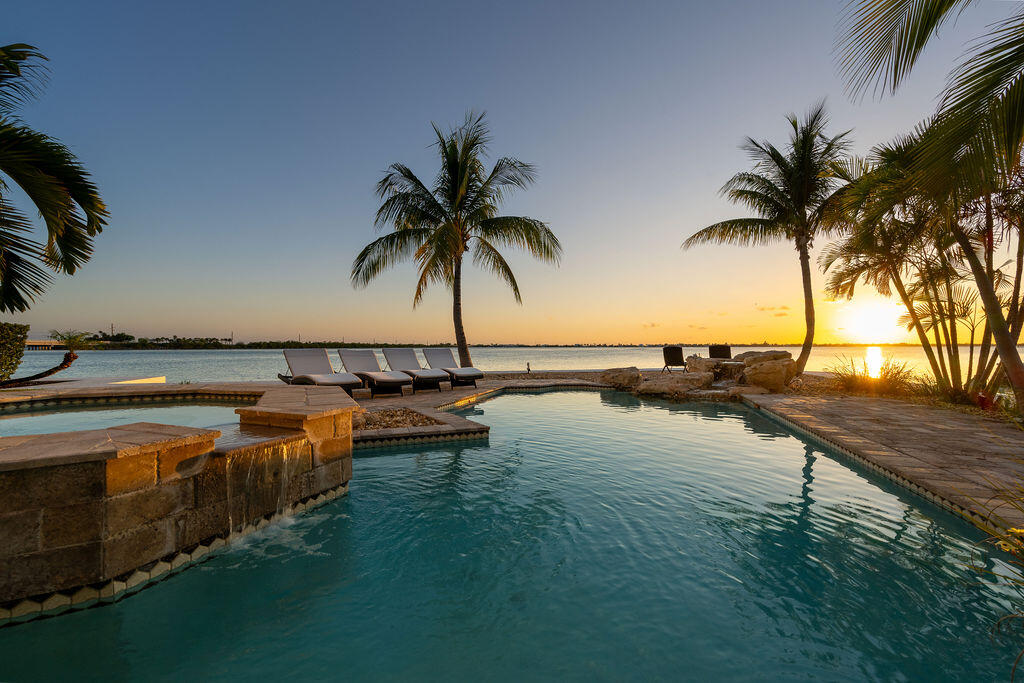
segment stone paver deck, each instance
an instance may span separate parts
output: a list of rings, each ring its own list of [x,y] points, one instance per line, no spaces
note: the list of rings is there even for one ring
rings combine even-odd
[[[911,402],[871,397],[784,395],[749,396],[746,402],[769,412],[854,456],[880,472],[987,530],[1024,527],[1024,511],[1008,503],[1015,493],[1024,494],[1024,430],[1004,421]]]

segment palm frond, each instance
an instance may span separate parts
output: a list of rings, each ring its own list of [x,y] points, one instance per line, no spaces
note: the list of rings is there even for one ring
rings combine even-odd
[[[478,235],[474,241],[473,254],[473,261],[475,265],[495,274],[509,286],[513,293],[516,303],[523,304],[518,284],[510,267],[498,250],[488,241]]]
[[[32,226],[29,220],[0,197],[0,312],[11,313],[27,311],[37,296],[41,295],[51,281],[51,277],[47,271],[38,265],[45,258],[42,248],[31,237]]]
[[[914,67],[931,38],[947,22],[954,19],[964,8],[978,0],[859,0],[850,3],[842,19],[838,46],[840,72],[846,82],[848,91],[855,97],[861,97],[870,92],[875,95],[895,91]]]
[[[719,222],[704,228],[693,234],[683,242],[682,248],[687,249],[704,244],[733,244],[741,246],[756,246],[776,243],[790,238],[790,234],[787,229],[771,219],[763,218],[739,218]]]

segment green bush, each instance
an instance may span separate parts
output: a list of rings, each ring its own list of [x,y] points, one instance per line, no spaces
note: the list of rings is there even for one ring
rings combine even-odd
[[[19,366],[25,349],[29,326],[10,323],[0,323],[0,381],[4,381],[10,378]]]
[[[842,390],[857,393],[865,393],[887,395],[902,395],[910,393],[914,385],[915,375],[906,363],[899,363],[887,357],[882,363],[877,373],[877,377],[872,377],[866,361],[859,361],[852,358],[842,357],[835,364],[824,368],[833,375],[838,385]]]

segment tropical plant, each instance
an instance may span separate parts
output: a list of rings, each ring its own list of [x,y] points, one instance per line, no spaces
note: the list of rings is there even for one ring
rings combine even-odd
[[[861,162],[859,173],[847,175],[848,182],[832,206],[840,208],[833,220],[845,228],[845,239],[827,248],[820,261],[831,273],[827,287],[829,295],[851,297],[858,282],[865,282],[887,297],[895,290],[906,308],[904,323],[917,333],[940,391],[952,400],[991,404],[1004,374],[1012,377],[1012,361],[1020,359],[1014,348],[1008,355],[999,342],[1017,343],[1022,325],[1020,290],[1022,273],[1020,226],[1024,222],[1020,204],[1020,184],[1015,174],[1001,170],[990,177],[991,185],[983,186],[956,173],[947,174],[943,182],[920,183],[915,168],[915,151],[930,132],[925,124],[913,134],[873,150],[870,162]],[[996,263],[996,255],[1006,249],[1017,252],[1016,266],[1012,273]],[[960,349],[966,340],[968,352],[966,367],[962,367]]]
[[[462,305],[464,254],[471,252],[473,263],[505,280],[518,304],[522,301],[518,284],[510,267],[498,248],[513,247],[524,249],[537,259],[558,264],[562,251],[559,241],[545,223],[525,216],[498,216],[498,210],[509,191],[526,188],[535,181],[536,173],[533,166],[511,157],[501,157],[488,172],[484,161],[490,136],[483,114],[468,113],[462,125],[445,132],[433,123],[441,165],[431,189],[404,164],[394,163],[377,185],[377,194],[383,200],[376,217],[376,228],[393,227],[392,231],[373,241],[356,256],[351,269],[351,280],[356,287],[364,287],[382,272],[400,261],[411,258],[417,264],[418,278],[412,305],[419,305],[430,284],[441,284],[452,291],[454,332],[462,367],[472,364],[463,322]]]
[[[1008,303],[1000,294],[999,284],[1002,274],[992,261],[996,231],[996,201],[1005,200],[1015,217],[1006,221],[1003,234],[1016,241],[1017,273],[1024,258],[1021,233],[1024,224],[1014,206],[1020,190],[1020,155],[1024,134],[1024,14],[1018,11],[985,34],[951,75],[934,118],[920,133],[909,153],[907,189],[948,199],[940,204],[947,210],[933,216],[957,245],[970,272],[987,319],[982,341],[991,341],[1019,406],[1024,406],[1024,365],[1017,347],[1024,318],[1021,308],[1019,284],[1014,286]],[[930,40],[943,25],[977,0],[855,0],[846,16],[841,66],[853,93],[895,91],[910,72]],[[966,208],[967,216],[956,212]]]
[[[36,48],[24,43],[0,47],[0,313],[24,312],[52,281],[51,272],[73,274],[92,255],[92,238],[104,228],[108,213],[95,185],[74,155],[60,142],[21,123],[15,115],[19,106],[39,93],[45,72],[43,65],[45,58]],[[32,237],[32,222],[12,204],[10,194],[13,186],[17,186],[37,209],[45,225],[46,239],[41,242]]]
[[[793,243],[799,256],[803,288],[806,332],[800,355],[797,360],[797,373],[803,373],[813,345],[815,319],[810,262],[810,251],[816,236],[830,228],[828,207],[839,183],[834,168],[846,152],[848,131],[834,136],[825,135],[828,121],[823,101],[812,108],[801,122],[793,113],[787,118],[791,128],[789,142],[783,150],[768,142],[759,142],[749,137],[741,148],[747,152],[754,164],[752,171],[737,173],[722,187],[722,193],[731,200],[752,210],[758,216],[731,219],[703,228],[684,241],[683,249],[707,243],[729,243],[747,246],[758,246],[785,241]]]
[[[886,357],[874,373],[865,360],[846,357],[841,357],[825,369],[832,375],[836,383],[842,390],[857,393],[867,393],[881,395],[901,395],[909,393],[914,383],[914,373],[907,363],[902,363]]]

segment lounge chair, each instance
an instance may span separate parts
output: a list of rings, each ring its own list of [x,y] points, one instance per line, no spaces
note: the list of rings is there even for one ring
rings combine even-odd
[[[449,375],[444,370],[436,369],[426,369],[422,368],[412,348],[384,348],[383,352],[391,370],[402,372],[413,378],[413,393],[418,388],[435,388],[441,392],[440,382],[449,380]]]
[[[668,345],[663,347],[663,352],[664,366],[662,372],[671,372],[671,367],[681,367],[685,368],[687,364],[684,358],[683,349],[680,345]]]
[[[396,371],[383,371],[380,366],[375,353],[372,349],[340,349],[338,353],[346,370],[354,374],[365,381],[371,392],[371,398],[380,393],[402,393],[402,388],[413,383],[412,378],[407,374]]]
[[[484,373],[478,369],[471,367],[459,367],[450,348],[434,348],[430,349],[423,349],[423,354],[430,368],[444,370],[449,376],[452,387],[472,385],[476,388],[476,380],[484,378]]]
[[[291,376],[279,374],[279,378],[288,384],[303,385],[338,386],[351,395],[353,390],[362,386],[363,382],[358,376],[345,372],[335,372],[327,353],[327,349],[284,349],[284,354]]]

